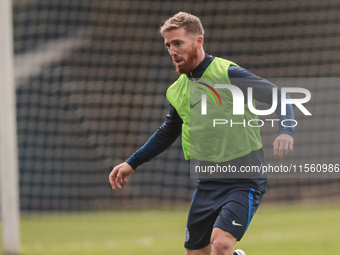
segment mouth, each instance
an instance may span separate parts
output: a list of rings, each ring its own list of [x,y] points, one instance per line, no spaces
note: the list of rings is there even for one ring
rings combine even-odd
[[[182,59],[174,59],[173,62],[174,62],[176,66],[178,66],[184,63],[184,60]]]

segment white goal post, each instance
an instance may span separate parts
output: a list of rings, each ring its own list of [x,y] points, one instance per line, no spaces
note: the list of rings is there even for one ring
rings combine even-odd
[[[20,216],[19,201],[18,166],[17,139],[15,91],[14,76],[13,46],[12,15],[12,0],[0,0],[0,33],[1,37],[0,44],[0,144],[1,198],[1,220],[2,230],[3,248],[6,254],[18,254],[20,249],[20,239],[19,220]]]

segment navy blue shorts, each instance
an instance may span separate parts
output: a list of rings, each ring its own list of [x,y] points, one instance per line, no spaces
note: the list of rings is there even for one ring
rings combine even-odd
[[[237,187],[237,188],[214,190],[208,190],[196,189],[193,195],[188,217],[185,239],[185,248],[194,250],[203,248],[210,244],[211,233],[214,227],[217,227],[230,233],[239,241],[246,231],[252,218],[256,211],[263,197],[262,193],[251,188],[245,188]]]

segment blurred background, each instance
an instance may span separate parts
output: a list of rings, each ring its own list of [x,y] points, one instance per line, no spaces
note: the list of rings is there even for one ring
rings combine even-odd
[[[178,77],[159,32],[159,28],[167,18],[182,10],[192,13],[200,17],[205,28],[205,51],[210,54],[232,60],[257,75],[267,78],[314,78],[340,77],[340,3],[336,1],[197,1],[190,2],[180,1],[71,1],[27,0],[13,2],[13,11],[17,97],[17,110],[20,162],[21,207],[23,211],[97,209],[110,208],[156,206],[186,204],[190,201],[195,180],[189,178],[188,164],[184,161],[179,138],[171,148],[150,162],[138,168],[123,191],[112,193],[108,180],[108,175],[113,166],[125,160],[136,150],[141,147],[164,121],[169,107],[165,97],[166,90]],[[302,119],[296,129],[294,154],[290,155],[289,159],[314,160],[317,164],[321,158],[330,163],[339,158],[340,150],[340,121],[339,84],[314,82],[304,87],[311,91],[312,99],[306,106],[312,112],[315,123],[309,125]],[[340,179],[299,179],[282,180],[271,179],[266,199],[272,202],[295,201],[319,199],[335,199],[340,197]],[[262,134],[268,163],[278,163],[273,158],[272,145],[277,129],[264,130]]]
[[[296,127],[294,153],[285,161],[279,162],[273,158],[272,143],[276,135],[276,129],[262,129],[262,135],[267,162],[272,164],[307,163],[339,163],[340,147],[340,121],[339,84],[336,79],[340,74],[340,2],[335,0],[239,1],[180,1],[48,0],[13,0],[13,13],[15,60],[15,78],[17,89],[17,116],[19,151],[21,211],[25,213],[81,211],[115,209],[166,209],[189,205],[196,180],[189,178],[189,165],[184,160],[179,138],[168,150],[149,162],[138,168],[122,191],[112,192],[107,178],[113,166],[125,160],[147,140],[164,121],[169,107],[165,97],[166,90],[178,77],[158,30],[165,20],[179,11],[187,11],[201,18],[205,31],[205,51],[209,54],[231,60],[255,74],[268,79],[285,78],[308,78],[317,80],[304,87],[312,92],[312,100],[306,105],[314,116],[307,118],[296,112],[300,125]],[[306,202],[312,203],[340,201],[340,178],[296,178],[282,179],[272,178],[263,203],[269,205]]]

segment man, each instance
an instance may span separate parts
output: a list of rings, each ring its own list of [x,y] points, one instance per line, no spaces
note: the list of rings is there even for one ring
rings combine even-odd
[[[221,78],[236,86],[246,94],[248,86],[253,88],[253,98],[258,101],[271,104],[274,84],[254,75],[230,61],[208,55],[203,50],[203,39],[204,31],[200,20],[195,16],[181,11],[165,22],[160,31],[177,71],[180,75],[178,79],[167,91],[167,98],[170,103],[170,110],[165,122],[147,142],[142,148],[137,151],[125,162],[113,168],[109,178],[113,190],[122,188],[121,183],[127,183],[127,177],[132,174],[138,166],[154,157],[166,149],[182,134],[182,142],[185,158],[198,160],[202,165],[214,162],[235,167],[239,170],[241,166],[258,166],[265,165],[259,128],[240,125],[222,129],[215,129],[207,128],[206,116],[221,112],[229,117],[233,117],[230,90],[220,89],[218,93],[212,89],[215,84],[206,84],[216,78]],[[253,178],[212,178],[198,178],[197,187],[194,193],[188,218],[185,240],[186,254],[194,255],[223,254],[246,254],[239,250],[233,253],[236,242],[242,238],[266,190],[267,179],[263,174]],[[279,135],[273,143],[275,157],[281,159],[293,150],[293,128],[280,125],[279,130]],[[220,101],[220,105],[210,104],[214,100],[212,92],[208,114],[204,110],[202,91],[213,90]],[[276,113],[281,121],[294,118],[291,106],[287,106],[287,114],[282,116],[280,110],[280,96],[278,96],[278,105]],[[237,117],[240,124],[245,122],[258,117],[251,113],[245,103],[245,114]],[[201,108],[195,105],[203,104]]]

